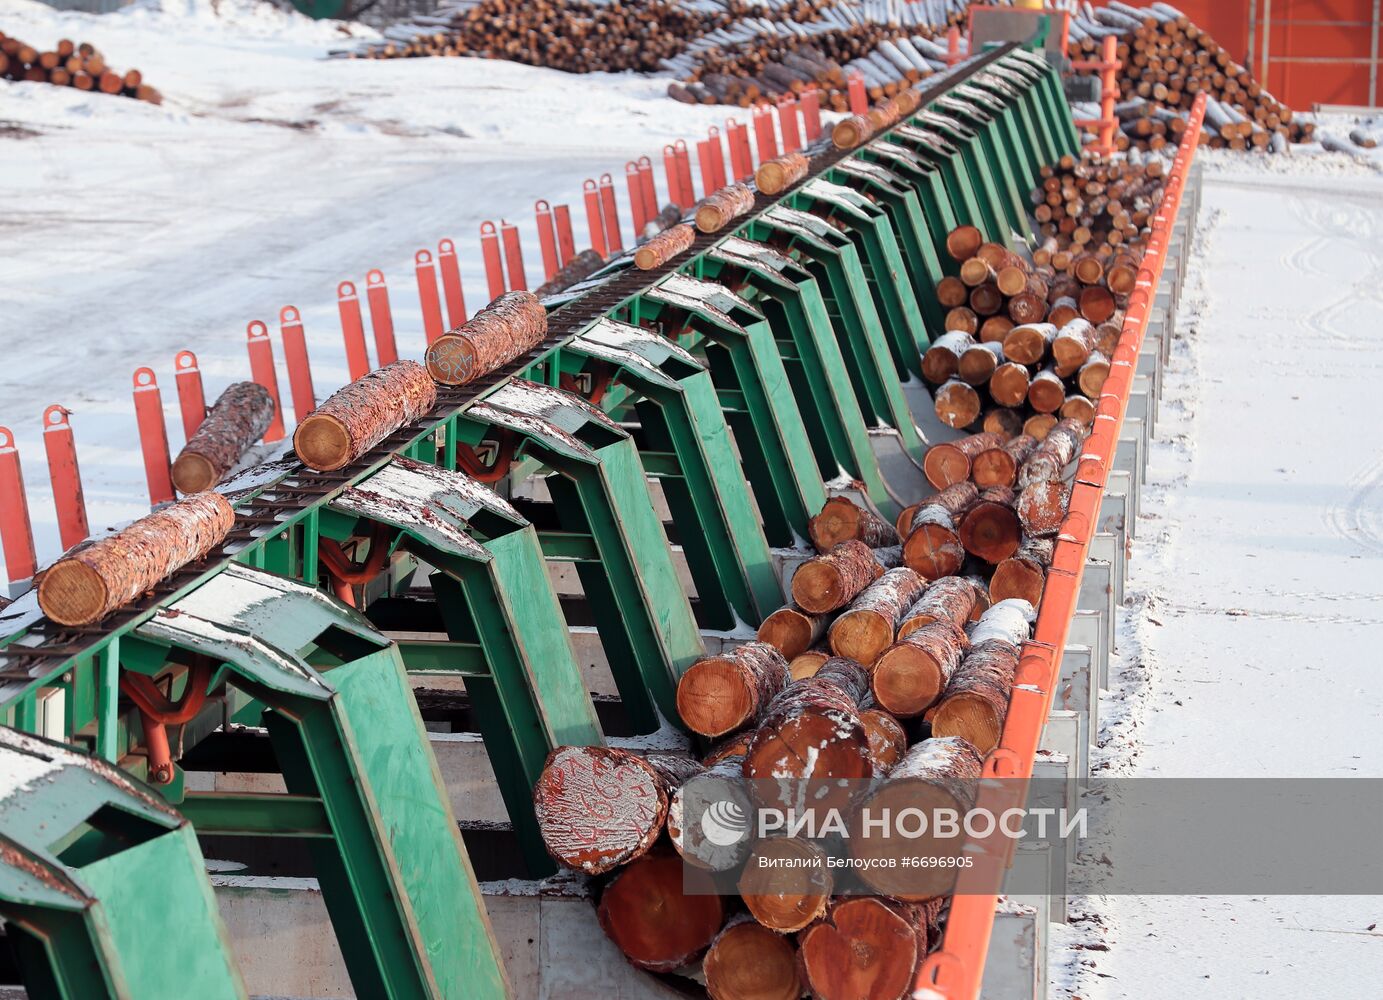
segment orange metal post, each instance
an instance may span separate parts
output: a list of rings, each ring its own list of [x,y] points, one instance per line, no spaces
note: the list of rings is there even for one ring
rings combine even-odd
[[[398,360],[398,356],[389,295],[384,275],[380,269],[371,269],[366,276],[366,290],[371,322],[376,348],[376,360],[381,367],[391,364]]]
[[[7,427],[0,427],[0,545],[5,557],[7,578],[10,583],[20,583],[31,579],[36,571],[36,555],[20,460],[13,433]]]
[[[483,264],[486,276],[488,297],[491,302],[506,292],[499,240],[494,222],[486,221],[480,225],[480,238]]]
[[[960,48],[960,31],[958,26],[951,26],[947,33],[947,56],[946,61],[948,66],[953,66],[959,63],[962,59]]]
[[[1117,40],[1113,35],[1102,40],[1101,59],[1076,61],[1071,64],[1074,70],[1096,70],[1100,71],[1101,93],[1101,115],[1099,119],[1078,119],[1075,123],[1078,127],[1097,129],[1097,139],[1091,150],[1101,156],[1111,155],[1115,150],[1115,132],[1118,125],[1114,110],[1118,97],[1117,71],[1123,64],[1117,57]]]
[[[162,408],[161,395],[154,371],[147,367],[140,367],[133,374],[133,399],[151,507],[173,500],[175,496],[170,473],[171,464],[169,446]]]
[[[252,379],[269,392],[274,404],[274,416],[263,438],[266,443],[272,443],[282,439],[286,434],[271,343],[266,324],[258,320],[249,322],[247,329],[247,343]]]
[[[501,220],[501,234],[508,279],[509,290],[527,290],[527,284],[521,244],[517,226]]]
[[[583,193],[592,247],[603,257],[608,257],[608,245],[604,235],[604,227],[602,205],[596,180],[588,179],[583,184]]]
[[[801,148],[801,141],[798,123],[798,100],[790,94],[786,94],[777,102],[777,109],[782,137],[782,147],[784,152],[795,152]]]
[[[778,142],[775,128],[773,107],[766,105],[762,105],[753,109],[751,113],[759,162],[763,162],[778,156]]]
[[[677,152],[671,144],[666,144],[663,148],[663,161],[670,201],[676,204],[680,207],[684,207]]]
[[[437,282],[436,271],[430,251],[421,248],[415,255],[415,272],[419,295],[426,342],[430,345],[444,332],[441,302]]]
[[[727,119],[726,128],[733,181],[747,180],[753,173],[753,165],[748,138],[748,128],[734,119]]]
[[[575,255],[574,237],[569,207],[563,203],[554,207],[553,211],[557,242],[559,265],[564,267]]]
[[[728,182],[726,170],[725,157],[721,139],[721,130],[715,125],[708,127],[708,140],[712,163],[714,167],[714,185],[703,192],[703,196],[707,195],[726,186]]]
[[[438,262],[444,296],[447,308],[447,318],[449,327],[453,329],[463,324],[466,319],[466,311],[458,258],[453,240],[444,237],[438,244]]]
[[[186,440],[191,438],[205,418],[206,409],[203,384],[196,356],[191,350],[182,350],[175,357],[175,382],[179,398],[181,416]]]
[[[717,189],[717,182],[716,165],[713,159],[715,155],[712,151],[710,139],[708,139],[698,141],[697,145],[699,169],[701,177],[703,196],[709,194]]]
[[[66,550],[86,539],[90,533],[72,429],[69,421],[70,411],[58,403],[46,408],[43,416],[45,449],[62,547]]]
[[[559,268],[555,235],[551,210],[548,201],[539,199],[535,204],[535,215],[544,274],[544,281],[550,280]]]
[[[673,145],[677,163],[677,172],[681,194],[680,198],[673,198],[683,211],[690,209],[695,202],[689,151],[688,146],[685,140],[679,139]]]
[[[300,312],[294,306],[284,306],[280,313],[280,326],[296,421],[300,422],[317,406],[303,324]]]
[[[651,158],[645,154],[636,160],[641,190],[641,195],[645,212],[645,222],[651,221],[658,215],[660,208]]]
[[[807,143],[815,142],[821,136],[820,95],[816,86],[812,84],[807,87],[800,96],[799,101],[803,118],[803,132]]]
[[[618,215],[617,205],[612,177],[607,173],[600,176],[599,191],[606,245],[609,256],[621,251],[623,247]]]
[[[863,75],[856,71],[851,73],[848,78],[847,87],[849,109],[852,114],[866,114],[869,108],[869,102]]]
[[[631,213],[636,237],[641,234],[649,218],[648,211],[644,203],[645,199],[645,193],[637,163],[629,160],[626,164],[626,180],[631,208]]]
[[[363,377],[370,369],[369,361],[364,336],[363,319],[356,287],[353,282],[343,281],[338,286],[338,307],[341,323],[349,376],[352,381]]]

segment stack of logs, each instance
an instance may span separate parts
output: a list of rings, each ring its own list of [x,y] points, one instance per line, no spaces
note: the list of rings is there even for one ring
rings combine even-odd
[[[938,283],[936,297],[950,309],[946,319],[947,332],[931,343],[922,359],[923,377],[934,386],[934,410],[943,424],[956,429],[974,428],[1008,437],[1023,435],[1042,441],[1061,418],[1089,426],[1121,329],[1121,311],[1134,284],[1141,255],[1136,248],[1112,245],[1106,232],[1097,244],[1089,227],[1077,226],[1064,250],[1055,237],[1035,251],[1033,264],[997,244],[984,243],[978,230],[964,225],[951,233],[946,244],[960,271]]]
[[[1289,142],[1310,141],[1315,126],[1295,119],[1292,110],[1278,101],[1210,35],[1169,4],[1157,3],[1143,9],[1116,2],[1093,12],[1093,19],[1077,16],[1073,29],[1073,58],[1100,59],[1103,36],[1111,34],[1118,36],[1117,58],[1123,65],[1119,72],[1121,101],[1116,110],[1126,140],[1120,146],[1156,150],[1178,141],[1197,95],[1206,92],[1209,101],[1202,141],[1214,147],[1282,152]]]
[[[1165,180],[1165,161],[1155,157],[1134,160],[1104,159],[1088,154],[1080,161],[1064,155],[1055,167],[1045,165],[1041,171],[1042,185],[1031,193],[1035,218],[1044,239],[1054,240],[1056,249],[1094,252],[1106,259],[1118,253],[1140,253],[1150,232],[1149,221],[1162,196]]]
[[[76,43],[67,39],[60,40],[52,50],[42,51],[0,31],[0,76],[10,80],[47,83],[113,95],[121,95],[157,104],[163,102],[159,92],[143,82],[141,71],[134,69],[121,73],[109,68],[102,54],[87,42]]]

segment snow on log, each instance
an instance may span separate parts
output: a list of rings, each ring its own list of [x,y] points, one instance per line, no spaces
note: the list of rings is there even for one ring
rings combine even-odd
[[[1036,482],[1059,480],[1067,465],[1073,460],[1084,437],[1084,428],[1075,420],[1064,420],[1054,425],[1023,464],[1018,475],[1017,484],[1020,489]]]
[[[754,720],[790,681],[787,661],[780,650],[765,642],[753,641],[721,654],[698,659],[682,676],[677,685],[676,702],[681,720],[693,731],[706,737],[718,737],[736,730]]]
[[[752,822],[753,806],[744,784],[743,771],[744,753],[726,755],[683,782],[671,794],[666,823],[669,838],[677,852],[692,866],[713,871],[729,871],[743,863],[752,845],[752,837],[744,837],[726,845],[707,838],[703,817],[708,810],[717,810],[716,818],[723,818],[727,824],[736,824],[741,818],[747,823]]]
[[[173,463],[171,473],[173,484],[182,494],[193,494],[215,487],[266,432],[275,415],[275,404],[269,391],[255,382],[237,382],[229,386],[221,395]]]
[[[152,588],[183,567],[208,555],[222,543],[234,524],[235,515],[228,501],[216,492],[197,493],[138,520],[117,532],[73,550],[40,574],[37,597],[40,608],[49,619],[62,625],[75,626],[95,623]]]
[[[939,386],[934,395],[934,409],[937,416],[946,426],[956,429],[967,428],[979,418],[981,409],[981,400],[975,388],[962,380],[954,378]]]
[[[1062,327],[1052,342],[1051,351],[1057,372],[1064,377],[1074,374],[1084,365],[1097,345],[1098,339],[1096,328],[1087,320],[1083,318],[1074,320]]]
[[[808,534],[818,552],[827,552],[841,542],[853,539],[858,540],[873,549],[900,544],[900,539],[894,527],[876,514],[844,496],[834,496],[829,498],[820,512],[808,521]]]
[[[732,220],[749,212],[753,207],[755,196],[753,189],[743,183],[736,182],[720,189],[703,199],[695,209],[695,226],[701,233],[716,233]]]
[[[939,619],[915,629],[886,649],[878,658],[871,676],[871,691],[876,704],[900,719],[919,716],[935,703],[947,686],[969,644],[966,634],[949,619]]]
[[[999,744],[1021,645],[1028,635],[1033,608],[1026,601],[997,602],[973,628],[970,635],[971,644],[945,689],[940,702],[930,715],[933,736],[959,736],[971,744],[984,756]]]
[[[893,642],[904,612],[912,606],[927,587],[927,581],[911,569],[904,566],[889,570],[857,596],[846,610],[837,617],[829,629],[828,638],[833,653],[867,667]]]
[[[872,548],[857,540],[847,540],[836,545],[827,553],[803,563],[794,573],[791,584],[792,598],[798,606],[814,614],[823,614],[842,608],[884,572]]]
[[[925,379],[934,384],[943,383],[957,375],[961,356],[969,348],[975,346],[975,341],[969,333],[959,330],[950,330],[934,340],[923,354],[922,363],[922,374]]]
[[[304,419],[294,432],[293,443],[297,456],[306,466],[317,471],[330,471],[342,468],[364,455],[396,430],[426,414],[436,402],[436,388],[423,366],[405,359],[371,372],[338,390]]]
[[[958,535],[958,526],[965,514],[978,500],[978,491],[972,483],[962,481],[923,500],[914,514],[903,548],[904,563],[930,581],[954,574],[964,560],[964,550]]]
[[[917,968],[927,953],[929,934],[927,916],[922,906],[869,896],[837,899],[825,919],[808,928],[800,937],[798,960],[811,995],[822,1000],[902,1000],[913,995]]]
[[[1003,345],[1005,357],[1010,361],[1023,365],[1035,365],[1042,361],[1058,333],[1058,327],[1053,323],[1031,323],[1014,327],[1006,336]]]
[[[638,247],[634,255],[634,262],[636,267],[643,270],[649,270],[663,265],[690,248],[695,240],[695,228],[689,224],[678,224],[660,232]]]
[[[761,925],[749,914],[740,914],[730,920],[712,944],[703,961],[702,970],[710,1000],[798,1000],[803,991],[798,969],[797,948],[792,938]]]
[[[758,628],[756,639],[760,642],[776,647],[789,662],[793,660],[809,650],[824,638],[830,619],[828,615],[812,615],[795,604],[790,604],[769,615]]]
[[[871,758],[876,776],[886,774],[905,756],[908,748],[908,739],[906,731],[896,717],[885,709],[876,706],[860,712],[860,720],[866,734]]]
[[[1068,394],[1063,402],[1058,412],[1058,416],[1064,420],[1073,420],[1084,428],[1088,428],[1094,421],[1097,411],[1096,404],[1090,399],[1080,394]]]
[[[1053,551],[1053,540],[1041,538],[1025,538],[1017,551],[997,566],[990,582],[990,598],[996,602],[1012,598],[1025,600],[1034,606],[1040,604],[1047,570],[1051,562]]]
[[[824,915],[831,898],[834,882],[823,851],[814,843],[804,839],[780,837],[758,841],[739,879],[737,888],[750,913],[759,924],[781,934],[790,934],[802,930]]]
[[[923,459],[923,471],[930,484],[938,490],[969,479],[975,458],[987,450],[1000,448],[1003,443],[1002,435],[990,432],[979,432],[954,441],[935,444],[928,449]]]
[[[1070,485],[1060,481],[1036,481],[1024,488],[1020,494],[1015,508],[1024,534],[1037,538],[1053,537],[1057,534],[1069,508],[1071,493]]]
[[[980,489],[997,486],[1011,487],[1015,484],[1019,469],[1038,444],[1031,436],[1019,434],[995,447],[988,448],[973,458],[970,477]]]
[[[760,192],[767,195],[777,195],[798,182],[805,177],[809,168],[809,159],[800,152],[790,152],[761,163],[755,173],[755,184]]]
[[[674,851],[662,850],[641,856],[617,873],[600,897],[596,913],[603,931],[635,967],[654,972],[670,972],[698,959],[710,945],[725,922],[723,899],[715,893],[709,879],[689,870]]]
[[[948,621],[958,628],[963,628],[967,622],[977,619],[986,608],[981,600],[984,585],[975,578],[948,576],[933,582],[927,590],[905,613],[898,630],[900,639],[919,628],[937,621]]]
[[[1077,384],[1084,395],[1093,400],[1098,399],[1109,374],[1110,366],[1108,359],[1103,353],[1097,351],[1091,353],[1089,357],[1079,370],[1077,376]]]
[[[443,385],[464,385],[516,359],[540,344],[547,336],[547,312],[535,294],[525,291],[513,291],[501,295],[461,326],[439,337],[428,347],[425,357],[427,370],[434,380]]]
[[[575,256],[553,275],[554,276],[534,291],[535,297],[542,299],[556,294],[590,277],[604,266],[605,261],[598,251],[588,248]]]
[[[1015,508],[1016,498],[1012,488],[1005,486],[994,486],[981,491],[977,502],[966,514],[960,525],[959,538],[965,551],[995,566],[1018,549],[1022,534]]]

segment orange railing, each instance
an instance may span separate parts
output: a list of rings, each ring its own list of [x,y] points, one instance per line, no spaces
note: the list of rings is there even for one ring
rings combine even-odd
[[[1162,201],[1151,222],[1151,235],[1123,321],[1122,333],[1097,408],[1093,428],[1079,456],[1069,509],[1057,541],[1033,637],[1023,648],[1000,744],[985,761],[985,777],[1012,780],[991,783],[981,790],[980,807],[1001,811],[1025,795],[1023,780],[1031,777],[1034,760],[1058,685],[1061,657],[1077,605],[1082,575],[1128,402],[1138,359],[1191,164],[1198,145],[1205,107],[1205,94],[1197,98],[1179,148],[1168,174]],[[1010,862],[1015,841],[1000,836],[975,847],[983,862],[963,873],[951,905],[941,948],[926,958],[919,971],[916,996],[946,1000],[975,1000],[979,995],[997,904],[999,877]]]

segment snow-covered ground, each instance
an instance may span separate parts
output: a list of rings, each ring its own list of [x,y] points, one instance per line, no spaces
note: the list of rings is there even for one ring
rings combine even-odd
[[[1375,651],[1383,638],[1383,459],[1371,438],[1382,411],[1376,389],[1383,363],[1383,181],[1370,169],[1330,160],[1237,161],[1210,157],[1202,217],[1151,460],[1143,517],[1130,562],[1129,607],[1120,614],[1121,651],[1096,760],[1103,774],[1133,777],[1383,777],[1376,730],[1383,708]],[[1376,896],[1118,896],[1076,900],[1077,919],[1058,938],[1073,949],[1055,959],[1060,996],[1093,998],[1324,996],[1364,999],[1378,996],[1383,964],[1383,900]]]

